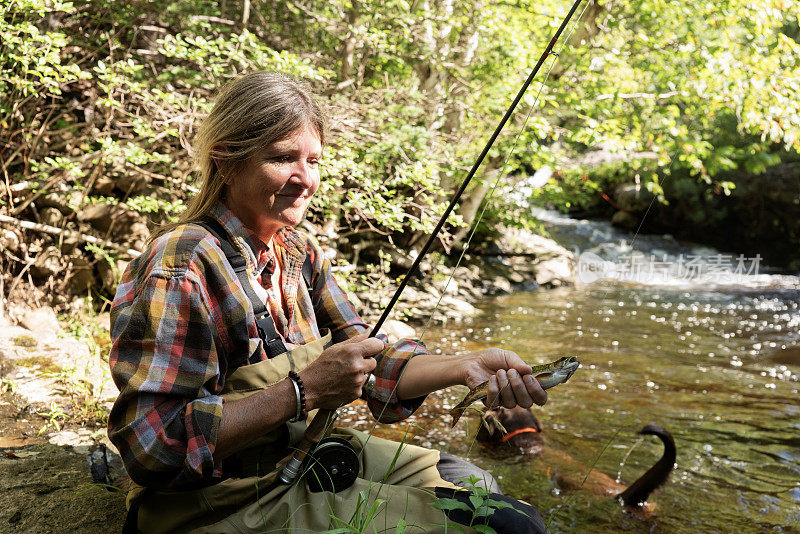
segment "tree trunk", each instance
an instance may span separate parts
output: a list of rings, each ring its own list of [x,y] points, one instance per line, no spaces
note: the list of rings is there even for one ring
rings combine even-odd
[[[474,185],[472,189],[466,191],[460,204],[458,212],[461,216],[466,226],[457,229],[453,235],[453,240],[452,245],[457,244],[469,236],[484,198],[490,190],[498,176],[500,170],[496,168],[492,168],[485,172],[485,176],[483,182]]]
[[[593,37],[599,33],[600,29],[597,23],[597,19],[602,13],[606,11],[607,7],[599,5],[597,0],[591,0],[579,24],[574,31],[567,42],[567,46],[574,49],[582,46],[582,43],[588,43]],[[562,61],[557,61],[550,72],[550,78],[557,81],[566,71],[568,67],[567,63]]]
[[[346,20],[349,26],[348,34],[344,41],[341,56],[340,85],[348,82],[353,74],[356,44],[356,24],[359,12],[359,7],[356,0],[352,0],[351,9],[348,11]]]
[[[242,23],[242,29],[246,28],[249,20],[251,5],[251,0],[244,0],[243,4]]]

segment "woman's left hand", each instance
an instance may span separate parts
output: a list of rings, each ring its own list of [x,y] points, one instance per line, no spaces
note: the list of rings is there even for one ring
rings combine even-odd
[[[543,405],[547,402],[547,393],[533,376],[531,367],[523,362],[521,358],[513,352],[501,349],[493,348],[472,353],[472,358],[465,358],[464,384],[471,388],[476,387],[489,379],[487,399],[483,402],[489,407],[501,405],[507,408],[512,408],[518,405],[524,408],[528,408],[534,404]]]

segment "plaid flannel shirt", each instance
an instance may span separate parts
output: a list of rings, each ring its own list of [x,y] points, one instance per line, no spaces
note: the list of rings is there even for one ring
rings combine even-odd
[[[215,238],[198,224],[186,224],[156,239],[124,272],[112,306],[112,347],[110,357],[111,374],[120,392],[108,419],[109,438],[116,445],[132,480],[146,487],[175,487],[211,483],[223,479],[223,468],[213,455],[224,402],[220,395],[227,375],[240,366],[268,359],[256,328],[252,306]],[[289,314],[286,343],[300,345],[321,337],[320,329],[330,329],[335,344],[368,329],[332,276],[330,263],[311,239],[291,228],[285,228],[274,237],[276,256],[282,267],[281,288]],[[416,354],[427,352],[420,343],[403,339],[377,355],[376,388],[367,401],[372,413],[384,423],[405,419],[420,406],[425,397],[400,401],[393,390],[406,362]],[[260,275],[266,262],[258,263],[259,251],[266,246],[253,236],[227,207],[220,202],[212,213],[233,236],[233,240],[247,260],[252,279]],[[300,272],[307,254],[313,265],[312,287],[323,288],[311,296]]]

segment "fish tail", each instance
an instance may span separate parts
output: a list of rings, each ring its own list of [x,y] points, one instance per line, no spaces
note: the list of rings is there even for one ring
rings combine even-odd
[[[467,407],[456,407],[450,410],[450,414],[452,418],[451,428],[454,428]]]

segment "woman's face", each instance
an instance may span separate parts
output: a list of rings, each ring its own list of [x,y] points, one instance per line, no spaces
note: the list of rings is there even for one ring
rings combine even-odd
[[[319,135],[312,127],[306,126],[258,151],[248,159],[242,171],[227,180],[226,204],[249,229],[255,232],[266,244],[279,229],[287,226],[294,226],[300,223],[312,197],[319,187],[319,161],[322,151]]]

